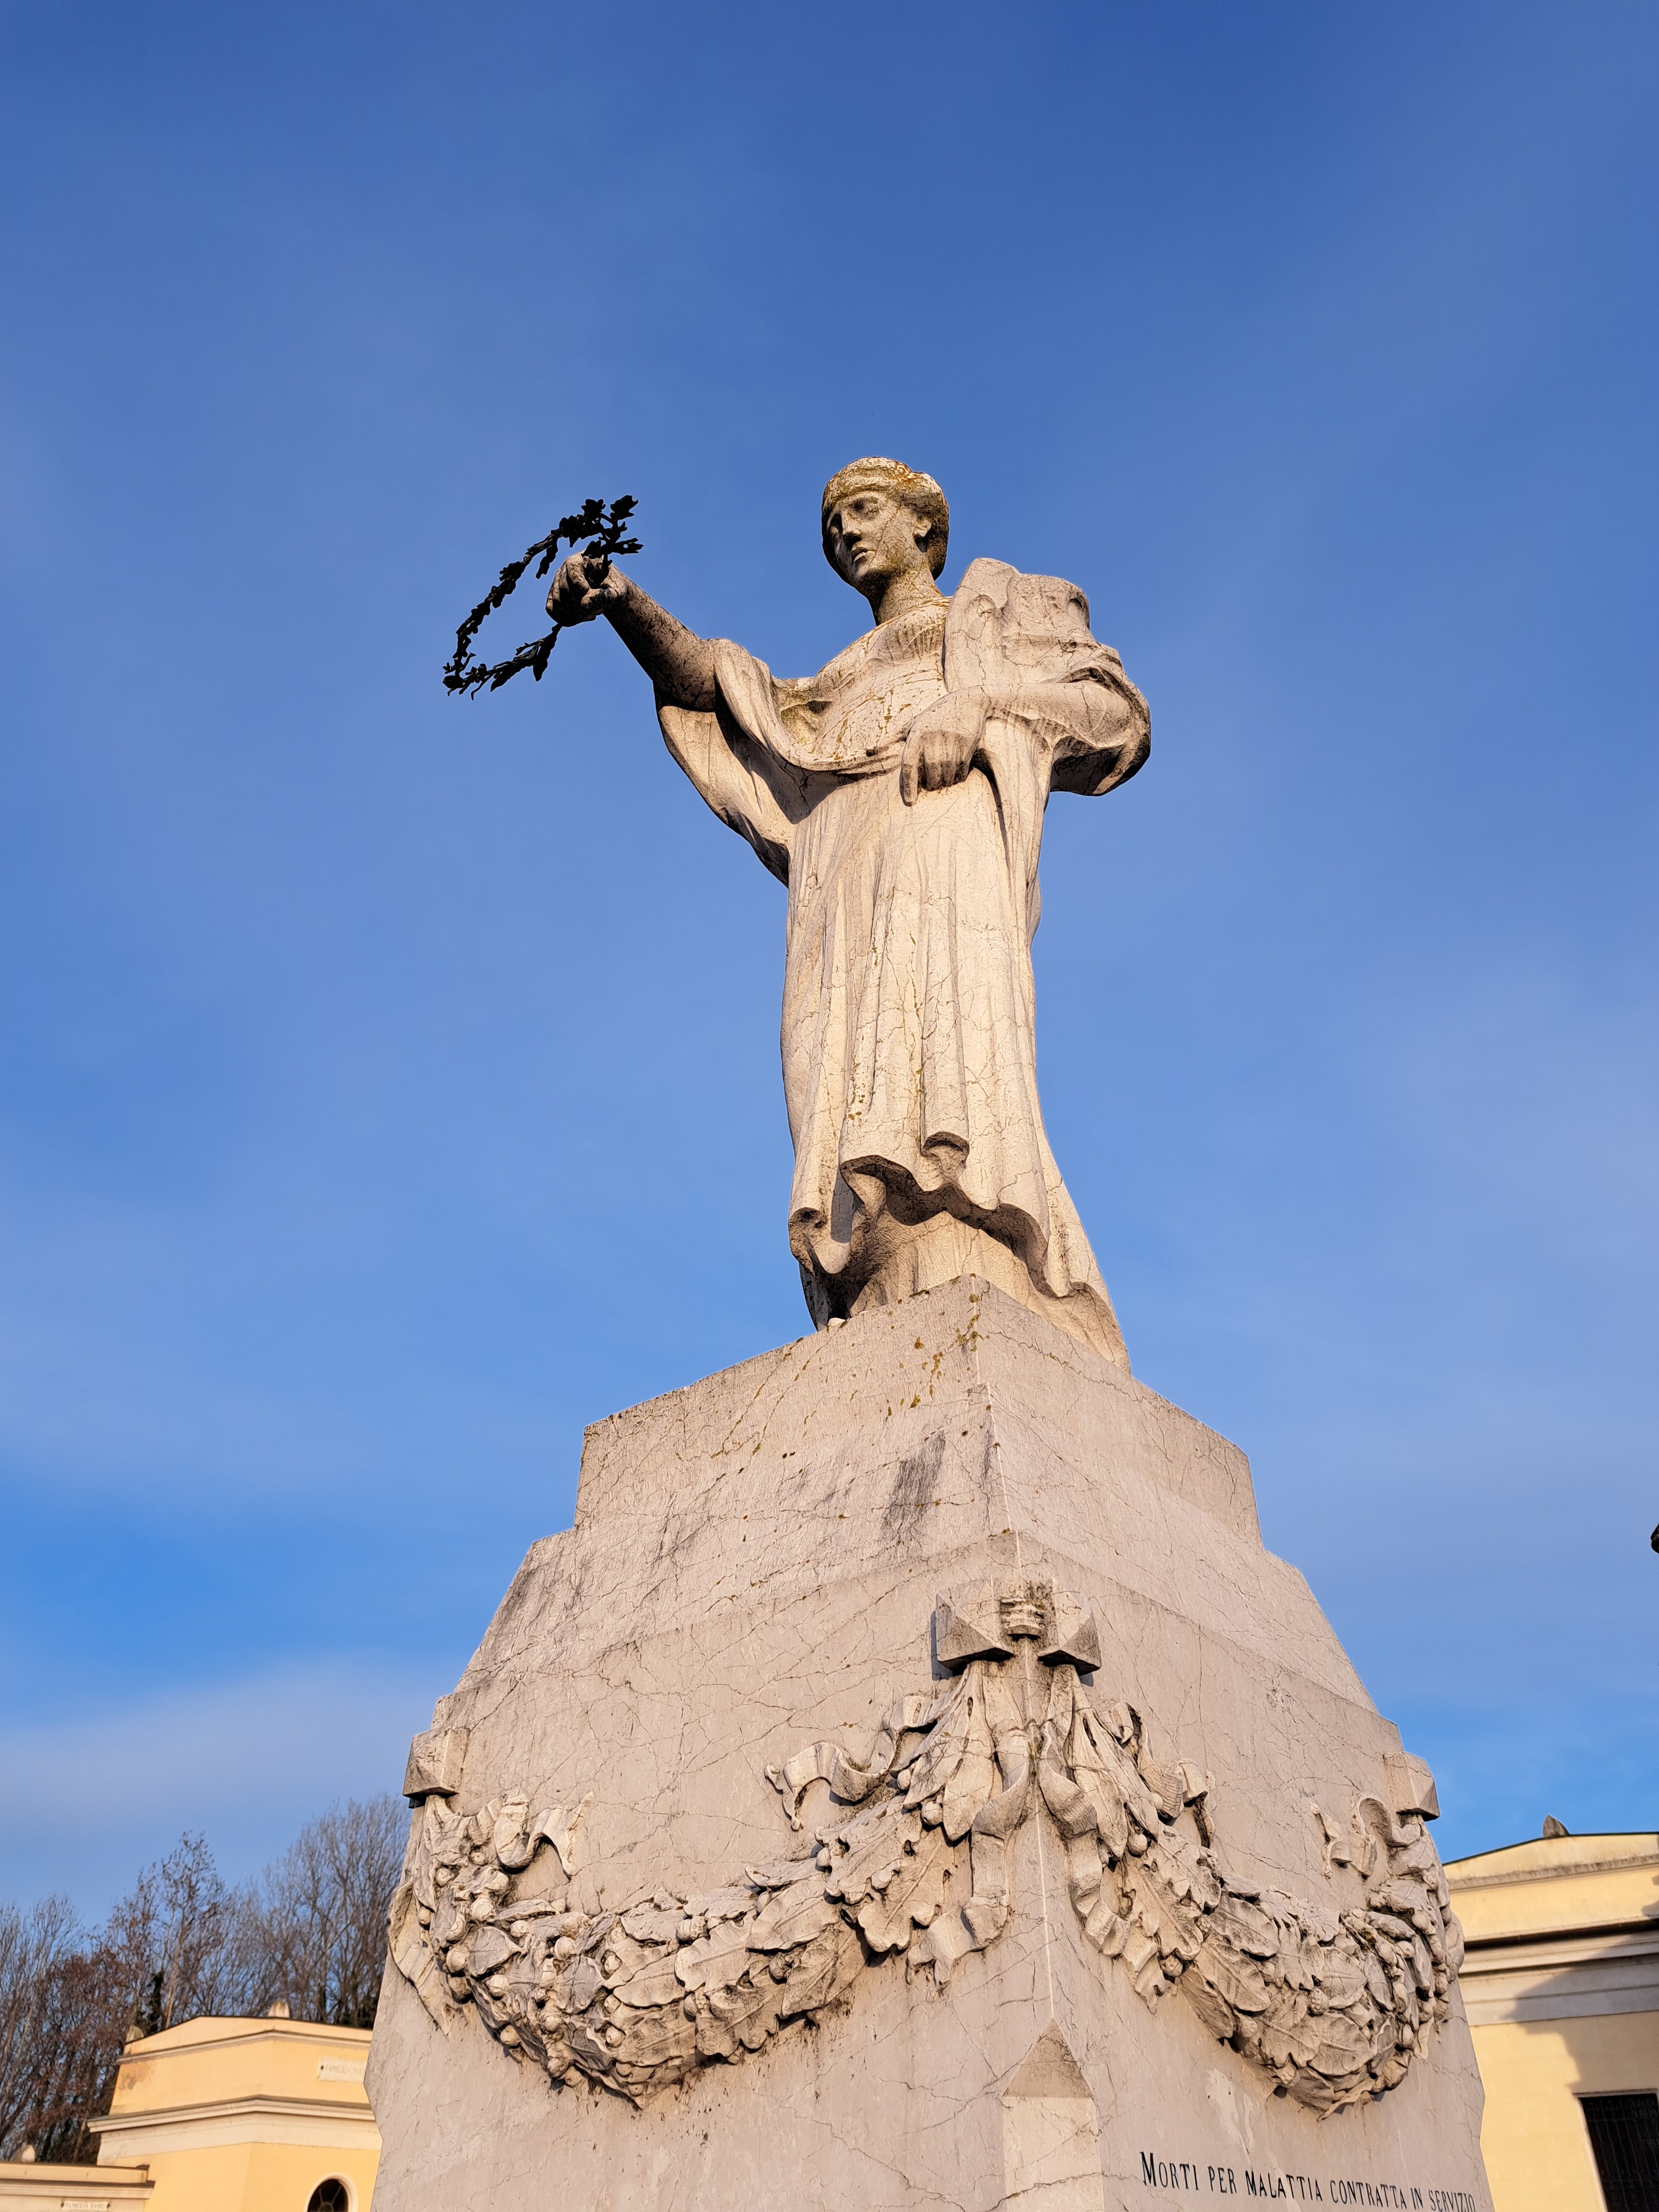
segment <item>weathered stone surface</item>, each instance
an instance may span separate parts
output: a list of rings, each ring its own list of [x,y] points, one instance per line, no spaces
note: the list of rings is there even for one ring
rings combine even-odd
[[[407,1898],[376,2034],[369,2087],[384,2139],[380,2212],[548,2199],[586,2207],[906,2206],[1115,2206],[1177,2194],[1280,2194],[1425,2212],[1484,2209],[1478,2077],[1435,1910],[1439,1871],[1421,1821],[1433,1784],[1370,1704],[1299,1575],[1261,1547],[1246,1462],[1234,1448],[999,1291],[968,1279],[854,1320],[595,1426],[586,1442],[575,1528],[535,1546],[434,1731],[466,1731],[459,1794],[416,1808],[417,1834],[485,1833],[467,1882],[495,1880],[508,1921],[473,1920],[477,1945],[431,1947],[456,1891]],[[1102,1761],[1123,1759],[1119,1802],[1152,1792],[1152,1850],[1127,1814],[1116,1850],[1078,1806],[1079,1738],[1045,1765],[1042,1723],[1063,1685],[1091,1709]],[[970,1692],[984,1700],[991,1748],[924,1805],[904,1802],[950,1723],[933,1709]],[[496,2037],[558,1978],[562,2082]],[[875,1889],[844,1832],[862,1814],[887,1823],[899,1875]],[[1319,2081],[1363,2100],[1318,2118]],[[1171,1900],[1166,1859],[1196,1885]],[[731,1945],[763,1966],[732,1978]],[[1102,1899],[1129,1907],[1120,1942]]]

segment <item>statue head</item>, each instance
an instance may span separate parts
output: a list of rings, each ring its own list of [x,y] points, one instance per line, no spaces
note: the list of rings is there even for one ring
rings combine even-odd
[[[834,476],[824,488],[821,513],[823,550],[838,574],[874,603],[887,586],[908,571],[926,568],[936,580],[945,564],[950,508],[936,480],[890,459],[870,457],[854,461]]]

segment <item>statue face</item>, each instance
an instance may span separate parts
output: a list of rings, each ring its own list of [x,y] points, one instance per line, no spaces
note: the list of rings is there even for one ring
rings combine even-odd
[[[929,525],[901,499],[874,485],[853,489],[832,507],[825,523],[828,544],[835,566],[846,580],[866,597],[875,598],[893,580],[928,565],[919,540],[927,538]]]

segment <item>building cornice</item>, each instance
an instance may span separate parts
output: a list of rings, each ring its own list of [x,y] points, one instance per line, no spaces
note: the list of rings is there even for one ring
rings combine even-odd
[[[1565,1882],[1577,1879],[1593,1879],[1605,1874],[1650,1867],[1659,1868],[1659,1850],[1650,1847],[1642,1851],[1619,1856],[1465,1875],[1458,1871],[1459,1862],[1453,1862],[1443,1868],[1449,1890],[1455,1893],[1540,1881]],[[1523,1845],[1508,1847],[1516,1850],[1527,1847]]]
[[[1575,1956],[1598,1957],[1614,1952],[1620,1955],[1639,1955],[1659,1950],[1659,1921],[1639,1919],[1566,1927],[1559,1929],[1520,1930],[1475,1936],[1465,1932],[1465,1972],[1475,1968],[1482,1954],[1515,1954],[1531,1950],[1566,1963]],[[1512,1955],[1506,1955],[1504,1963],[1513,1963]]]
[[[239,2032],[220,2035],[185,2037],[180,2030],[167,2030],[129,2045],[123,2052],[122,2063],[133,2060],[152,2063],[179,2057],[198,2056],[206,2051],[219,2051],[241,2045],[266,2041],[289,2045],[313,2042],[368,2049],[373,2031],[323,2023],[264,2019],[237,2023]],[[193,2021],[183,2025],[187,2027],[200,2024]]]
[[[351,2106],[337,2100],[290,2096],[252,2095],[157,2110],[112,2113],[88,2124],[116,2157],[147,2158],[175,2150],[254,2142],[379,2151],[380,2133],[367,2104]]]
[[[101,2166],[15,2160],[0,2162],[0,2200],[7,2204],[36,2207],[39,2212],[114,2212],[120,2205],[144,2206],[155,2186],[143,2163]]]

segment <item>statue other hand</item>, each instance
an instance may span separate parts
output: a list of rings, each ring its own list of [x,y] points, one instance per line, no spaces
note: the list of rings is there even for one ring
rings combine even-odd
[[[901,796],[907,805],[915,804],[921,791],[945,789],[965,779],[982,738],[986,719],[986,702],[980,693],[964,691],[950,693],[915,714],[907,727],[900,769]]]
[[[562,625],[571,625],[593,620],[620,599],[627,588],[626,580],[612,562],[602,581],[591,581],[586,556],[578,550],[567,556],[556,573],[546,602],[547,614]]]

